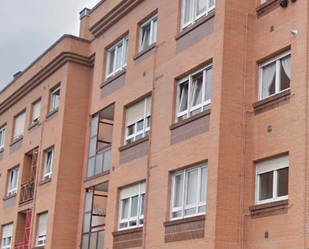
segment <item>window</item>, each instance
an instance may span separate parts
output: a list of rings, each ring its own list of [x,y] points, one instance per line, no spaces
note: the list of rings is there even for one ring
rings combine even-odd
[[[5,224],[2,228],[2,242],[1,249],[11,249],[12,239],[13,227],[13,223],[10,224],[6,225]]]
[[[106,78],[112,77],[113,76],[124,69],[126,67],[127,63],[128,42],[128,36],[126,36],[115,45],[109,49],[108,49],[107,53],[107,57]]]
[[[137,184],[127,187],[120,189],[120,200],[119,221],[119,230],[122,230],[136,227],[143,226],[144,217],[145,195],[145,182]]]
[[[148,20],[140,26],[140,42],[139,51],[141,51],[145,49],[152,44],[156,42],[157,34],[157,15],[155,15],[155,16]]]
[[[286,89],[290,88],[291,68],[291,55],[289,51],[269,60],[264,63],[260,64],[259,69],[260,70],[259,75],[259,100],[266,98],[270,96],[278,93]]]
[[[19,174],[19,167],[16,167],[16,168],[9,170],[8,181],[8,187],[7,196],[10,196],[17,193],[18,182]]]
[[[53,155],[54,149],[50,149],[46,151],[45,152],[44,172],[43,179],[44,180],[48,179],[52,177],[52,171],[53,159]]]
[[[182,29],[184,29],[189,26],[196,22],[196,21],[202,17],[207,15],[215,9],[215,0],[182,0]]]
[[[6,125],[1,128],[0,129],[0,149],[4,148],[5,140],[6,129]]]
[[[171,220],[194,216],[206,213],[206,204],[207,182],[207,164],[200,165],[179,171],[172,174],[172,182],[171,205]]]
[[[24,131],[25,117],[25,111],[23,112],[15,117],[15,119],[14,134],[13,141],[14,141],[18,139],[23,136]]]
[[[55,88],[57,89],[52,90],[51,95],[50,110],[50,112],[55,110],[59,107],[60,95],[60,87]]]
[[[176,121],[180,121],[199,113],[210,108],[211,98],[212,71],[212,67],[211,65],[193,73],[182,79],[178,83],[178,90],[177,97],[178,95],[177,104],[177,114]]]
[[[36,102],[32,104],[32,124],[33,124],[39,121],[41,106],[41,100],[40,100],[36,101]]]
[[[276,201],[288,199],[288,186],[289,164],[289,155],[285,155],[258,162],[256,165],[256,203],[261,204]]]
[[[44,246],[46,241],[46,232],[47,222],[48,214],[46,211],[45,213],[39,214],[38,217],[38,229],[37,233],[36,246]]]
[[[126,144],[130,144],[130,143],[138,140],[148,135],[149,135],[151,118],[151,106],[152,98],[153,97],[149,96],[144,99],[133,105],[127,108],[126,113],[126,123],[125,142]]]

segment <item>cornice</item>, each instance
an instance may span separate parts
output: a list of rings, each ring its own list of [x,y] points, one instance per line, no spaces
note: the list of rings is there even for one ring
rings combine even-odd
[[[89,29],[92,34],[97,38],[99,36],[105,31],[117,22],[134,8],[142,2],[145,0],[125,0],[116,6],[102,18],[97,22]]]
[[[38,72],[24,84],[20,87],[1,103],[0,104],[0,115],[1,115],[12,106],[30,92],[41,83],[65,64],[68,62],[72,62],[88,67],[93,67],[94,61],[94,54],[90,57],[83,56],[72,52],[62,52],[49,63]]]

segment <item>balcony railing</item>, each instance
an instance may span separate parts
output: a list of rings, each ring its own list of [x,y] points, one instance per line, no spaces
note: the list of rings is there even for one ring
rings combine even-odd
[[[22,243],[19,243],[14,245],[14,249],[29,249],[29,246]]]
[[[33,200],[34,188],[34,181],[30,181],[23,183],[21,186],[20,196],[20,200],[19,204],[20,204]]]

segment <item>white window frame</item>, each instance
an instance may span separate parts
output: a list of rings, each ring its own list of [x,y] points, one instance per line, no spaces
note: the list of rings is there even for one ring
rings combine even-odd
[[[19,167],[17,167],[10,170],[9,169],[8,176],[8,183],[7,196],[10,196],[16,194],[18,189],[19,173]]]
[[[280,65],[281,59],[282,59],[288,56],[291,56],[291,51],[289,50],[274,57],[264,62],[259,65],[259,100],[265,99],[279,93],[284,91],[288,89],[290,89],[290,87],[287,88],[280,91],[281,81],[281,73],[280,75],[281,69],[281,63]],[[274,62],[276,62],[276,67],[275,72],[276,70],[275,83],[275,93],[265,97],[262,96],[263,92],[263,68]]]
[[[20,115],[15,116],[14,125],[14,134],[13,141],[17,140],[18,139],[23,136],[24,132],[25,119],[26,111],[24,111],[19,114]],[[20,131],[17,130],[19,129]]]
[[[278,193],[278,188],[277,190],[278,182],[278,173],[277,175],[278,170],[286,168],[289,168],[289,155],[284,155],[282,156],[281,156],[265,160],[261,162],[256,163],[256,191],[255,189],[256,197],[256,204],[263,204],[273,202],[275,201],[286,200],[288,199],[288,195],[280,196],[279,198]],[[268,172],[273,172],[273,189],[272,198],[267,199],[263,200],[259,200],[260,192],[260,175],[264,173],[270,173]]]
[[[126,68],[127,64],[128,43],[128,36],[126,36],[123,38],[113,46],[107,50],[107,55],[106,74],[106,79],[107,79],[115,75],[121,71]],[[112,51],[115,51],[114,57],[113,66],[112,70],[110,70],[110,65],[111,55]],[[117,56],[118,54],[118,49],[121,45],[123,47],[122,52],[119,59]],[[118,68],[116,68],[118,60],[120,60],[120,67]]]
[[[191,18],[186,22],[185,22],[186,4],[186,0],[182,0],[182,17],[181,22],[182,30],[193,24],[197,21],[202,17],[207,15],[213,11],[214,11],[216,3],[215,4],[216,0],[212,0],[214,1],[214,5],[213,6],[209,6],[211,0],[205,0],[206,4],[206,8],[202,13],[198,14],[196,13],[197,11],[197,1],[199,0],[188,0],[190,1],[189,3],[191,10],[191,14],[190,12]]]
[[[183,119],[185,119],[195,115],[197,114],[193,114],[194,111],[201,110],[198,112],[202,112],[207,109],[206,106],[210,106],[211,102],[211,98],[210,99],[206,99],[206,85],[208,84],[212,84],[212,80],[211,78],[211,82],[207,82],[207,72],[212,69],[212,64],[209,65],[199,70],[192,73],[178,81],[177,88],[177,93],[176,114],[176,122],[180,121],[181,120],[180,118],[186,115]],[[202,99],[201,103],[193,106],[192,99],[191,95],[193,86],[194,86],[193,82],[195,76],[201,73],[202,72],[203,73],[202,94]],[[187,82],[188,82],[187,103],[187,109],[182,111],[179,111],[180,105],[180,103],[179,103],[181,99],[179,95],[181,94],[181,85],[186,83]],[[211,92],[209,93],[211,97]],[[211,91],[211,87],[210,86],[210,91]]]
[[[156,14],[141,25],[140,26],[139,52],[143,51],[145,49],[151,45],[156,42],[157,36],[158,15]],[[150,24],[149,39],[149,44],[143,44],[143,39],[142,41],[143,35],[143,29]]]
[[[36,101],[32,104],[32,124],[33,124],[39,121],[40,117],[41,103],[41,99],[40,99]],[[38,113],[35,112],[37,111]]]
[[[47,224],[48,216],[48,212],[46,212],[44,213],[38,214],[38,224],[37,231],[36,246],[44,246],[46,243],[46,234]],[[40,229],[44,230],[43,231],[43,233],[45,232],[45,234],[40,234]],[[40,227],[43,226],[45,227]]]
[[[4,125],[4,127],[3,125],[1,129],[0,127],[0,149],[3,149],[5,144],[6,127],[6,125]]]
[[[61,90],[60,86],[51,91],[50,109],[50,113],[51,112],[59,108],[60,100]],[[56,94],[56,92],[58,92],[59,90],[59,95]]]
[[[44,167],[43,180],[44,180],[48,179],[52,177],[53,160],[54,154],[54,148],[52,148],[47,150],[46,150],[44,154]],[[47,171],[48,155],[50,152],[51,154],[50,165],[48,170]]]
[[[144,137],[149,135],[151,122],[151,112],[148,116],[146,109],[147,111],[147,100],[149,97],[152,98],[150,95],[143,100],[141,101],[144,101],[144,114],[142,119],[137,120],[133,123],[127,124],[126,122],[125,139],[125,144],[128,144],[128,141],[133,140],[132,142],[136,141]],[[143,126],[142,130],[137,131],[138,123],[142,122]],[[129,135],[129,127],[130,127],[133,126],[133,133]],[[141,135],[141,137],[139,138],[137,137]],[[149,103],[152,103],[152,99],[151,102]],[[137,101],[136,105],[138,103]]]
[[[120,189],[119,213],[118,226],[118,230],[125,230],[138,227],[142,227],[143,225],[144,217],[144,213],[142,213],[143,206],[144,208],[145,206],[145,182],[142,182],[128,187],[129,188],[138,185],[138,189],[137,193],[132,194],[132,195],[121,198],[121,191],[122,191],[127,188]],[[129,200],[128,208],[128,218],[123,218],[122,220],[121,215],[123,210],[123,206],[124,200]],[[137,206],[137,215],[135,216],[131,216],[132,206],[132,199],[135,197],[139,198],[138,199]],[[130,222],[136,222],[136,225],[130,225]],[[127,226],[125,227],[121,227],[121,224],[127,224]]]
[[[177,171],[172,174],[171,200],[170,213],[170,220],[174,220],[201,215],[206,213],[206,208],[207,186],[207,182],[208,168],[207,163],[188,168],[183,170]],[[189,173],[196,170],[198,170],[198,175],[197,192],[196,190],[197,198],[197,202],[193,204],[186,204],[187,198],[187,190],[186,192],[188,181],[188,173]],[[181,202],[182,204],[178,207],[173,207],[176,190],[176,185],[175,187],[176,181],[176,177],[180,175],[182,175],[183,183],[181,187],[182,187],[182,198]],[[206,192],[205,201],[201,201],[200,196],[201,189],[201,185],[202,169],[206,169],[206,184],[205,182],[206,187],[205,194]],[[185,211],[194,208],[196,209],[196,213],[194,214],[189,215],[185,215]],[[178,213],[176,212],[181,212],[181,215],[178,217],[173,217],[173,213]],[[199,208],[204,207],[205,205],[205,212],[199,212]]]
[[[11,224],[9,224],[2,226],[2,236],[1,249],[11,249],[12,243],[13,224],[12,222]]]

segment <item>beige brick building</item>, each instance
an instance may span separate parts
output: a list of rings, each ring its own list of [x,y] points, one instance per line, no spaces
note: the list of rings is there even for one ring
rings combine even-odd
[[[80,37],[64,35],[25,70],[15,75],[14,79],[0,94],[0,195],[3,199],[0,205],[1,249],[27,249],[34,248],[59,249],[110,249],[141,248],[180,249],[184,248],[249,249],[279,248],[284,249],[309,249],[309,187],[308,126],[309,102],[308,81],[309,2],[297,0],[249,0],[245,1],[225,0],[102,0],[92,10],[84,9],[81,13]]]

